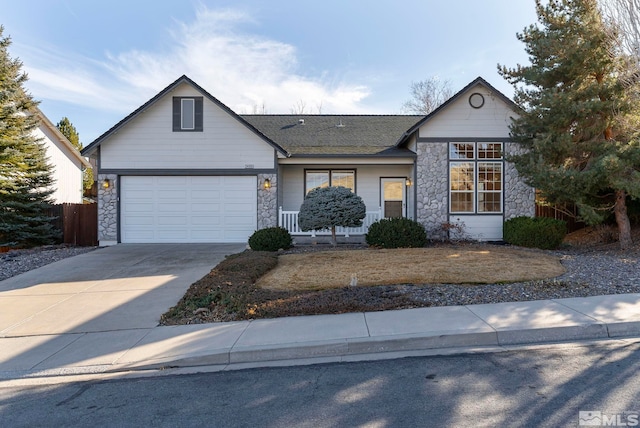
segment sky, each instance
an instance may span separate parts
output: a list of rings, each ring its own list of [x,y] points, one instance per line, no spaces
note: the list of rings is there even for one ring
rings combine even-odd
[[[511,99],[514,89],[497,73],[497,63],[511,67],[530,62],[516,34],[536,21],[534,0],[144,0],[0,0],[0,25],[4,26],[3,37],[11,37],[10,57],[20,59],[29,78],[25,86],[53,124],[66,116],[74,124],[85,146],[181,76],[186,75],[238,114],[288,114],[303,108],[307,114],[402,114],[402,104],[410,98],[410,84],[432,77],[447,81],[456,93],[479,75]]]

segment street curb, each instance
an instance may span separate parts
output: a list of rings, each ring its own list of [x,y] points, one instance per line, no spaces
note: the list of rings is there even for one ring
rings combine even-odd
[[[626,337],[640,336],[640,323],[619,323],[624,327],[617,328],[618,323],[608,325],[601,323],[574,326],[525,330],[519,330],[441,335],[434,336],[414,334],[401,337],[395,336],[331,340],[325,341],[266,346],[238,347],[184,358],[143,361],[126,365],[128,370],[144,370],[206,366],[250,364],[257,366],[261,364],[269,365],[275,363],[285,361],[306,360],[308,364],[349,359],[371,360],[384,358],[385,354],[392,358],[399,358],[404,354],[420,352],[473,349],[494,349],[521,345],[554,344],[569,342],[608,339],[618,339]],[[628,324],[636,328],[629,328]],[[615,331],[615,335],[609,333]]]

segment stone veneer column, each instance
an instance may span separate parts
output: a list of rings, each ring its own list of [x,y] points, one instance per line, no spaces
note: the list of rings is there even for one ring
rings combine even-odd
[[[118,198],[118,176],[114,174],[98,174],[98,239],[100,245],[112,245],[117,244]],[[102,185],[105,179],[110,179],[110,187],[105,189]]]
[[[277,226],[278,221],[277,200],[277,174],[258,174],[258,209],[257,228],[260,229]],[[263,185],[265,179],[269,179],[271,183],[271,189],[265,189]]]
[[[448,142],[443,142],[417,143],[416,177],[417,183],[417,198],[416,202],[417,214],[417,221],[424,225],[429,239],[447,239],[446,233],[442,228],[442,224],[447,222],[448,204]]]
[[[505,162],[504,170],[504,210],[505,220],[520,216],[524,216],[535,217],[535,190],[523,182],[518,173],[513,163]],[[506,157],[518,154],[523,151],[522,147],[516,143],[504,143],[504,153]]]

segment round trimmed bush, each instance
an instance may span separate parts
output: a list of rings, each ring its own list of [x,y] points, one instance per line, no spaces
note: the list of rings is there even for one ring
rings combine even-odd
[[[510,244],[524,247],[546,249],[555,249],[561,244],[567,233],[566,221],[543,217],[523,217],[511,218],[504,223],[503,236],[504,241]]]
[[[365,235],[366,243],[371,246],[382,248],[413,248],[426,246],[427,241],[427,237],[425,229],[423,225],[413,220],[405,218],[392,218],[390,219],[383,219],[376,222],[370,226],[367,234]]]
[[[292,238],[289,232],[285,229],[281,227],[271,227],[258,230],[251,235],[248,242],[251,249],[257,251],[277,251],[280,249],[289,249],[292,245]]]

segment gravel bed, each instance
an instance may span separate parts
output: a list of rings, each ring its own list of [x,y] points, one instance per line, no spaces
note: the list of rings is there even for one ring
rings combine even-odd
[[[61,245],[59,246],[46,246],[33,249],[17,250],[13,250],[6,253],[0,253],[0,281],[28,271],[63,259],[92,251],[98,247],[72,247]]]
[[[443,306],[522,301],[628,293],[640,293],[640,247],[636,246],[632,250],[624,252],[607,247],[582,249],[572,248],[548,252],[559,257],[567,272],[555,279],[506,284],[470,285],[400,285],[384,287],[392,291],[408,294],[417,306]],[[0,281],[13,276],[62,259],[91,251],[97,247],[76,247],[56,246],[27,250],[18,250],[0,254]],[[331,249],[323,246],[299,246],[283,253],[296,253]],[[362,248],[361,245],[338,246],[337,250],[344,250]]]
[[[458,285],[400,286],[400,290],[407,293],[417,302],[429,302],[429,306],[445,306],[524,301],[631,293],[640,293],[640,253],[634,252],[575,250],[549,252],[559,257],[566,270],[565,274],[552,279],[519,283],[478,285]]]

